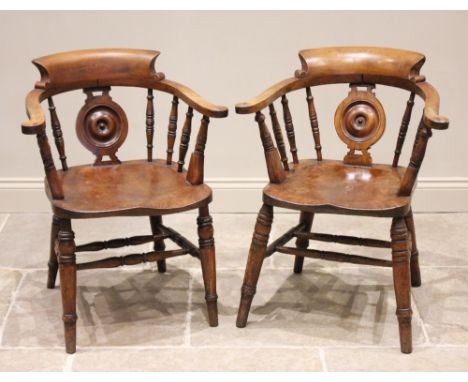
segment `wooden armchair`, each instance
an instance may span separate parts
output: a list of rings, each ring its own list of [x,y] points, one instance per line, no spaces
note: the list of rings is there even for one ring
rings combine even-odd
[[[270,183],[263,190],[263,204],[258,216],[247,262],[237,320],[237,327],[245,327],[264,258],[278,252],[295,256],[294,273],[302,272],[304,257],[392,267],[399,325],[401,351],[409,354],[412,350],[410,285],[417,287],[421,284],[415,229],[411,209],[411,197],[415,187],[417,175],[425,154],[427,144],[433,130],[442,130],[448,128],[448,119],[439,115],[439,95],[419,72],[426,58],[418,53],[394,49],[359,47],[345,47],[304,50],[298,54],[303,68],[295,72],[295,77],[281,81],[250,101],[236,104],[236,112],[242,114],[255,113],[265,154]],[[339,83],[350,83],[350,92],[337,108],[334,119],[335,128],[339,137],[349,148],[342,161],[322,159],[322,148],[318,123],[311,87]],[[385,129],[385,112],[375,94],[377,84],[404,89],[410,93],[399,131],[392,165],[373,164],[369,149],[379,140]],[[310,232],[315,213],[344,214],[392,218],[391,241],[378,240]],[[316,158],[299,160],[292,118],[286,93],[304,88]],[[392,260],[383,260],[307,248],[310,240],[315,240],[365,246],[391,248]],[[424,100],[424,111],[418,127],[409,165],[404,167],[398,165],[407,132],[416,94]],[[267,246],[272,222],[274,206],[301,211],[299,223]],[[288,161],[284,140],[274,102],[280,98],[282,103],[284,124],[293,162]],[[276,147],[267,126],[262,110],[268,106]],[[296,238],[295,246],[285,246],[292,238]]]
[[[210,117],[220,118],[227,117],[228,109],[211,104],[183,85],[165,79],[164,74],[154,71],[154,62],[159,55],[158,51],[122,49],[96,49],[61,53],[39,58],[33,61],[42,76],[26,99],[26,108],[29,119],[22,124],[22,133],[36,136],[46,175],[45,187],[52,206],[53,214],[47,287],[54,288],[58,268],[60,272],[66,351],[73,354],[76,350],[76,270],[113,267],[156,261],[159,272],[166,272],[166,258],[189,254],[201,261],[210,326],[218,326],[213,228],[208,206],[212,199],[212,190],[204,182],[204,153]],[[99,218],[112,216],[149,216],[152,234],[79,245],[75,245],[71,219]],[[142,134],[146,133],[146,159],[123,162],[117,156],[117,151],[127,137],[128,123],[125,112],[110,96],[111,86],[146,88],[146,116],[142,116]],[[76,120],[76,132],[79,140],[96,158],[93,165],[68,167],[61,126],[52,96],[83,88],[86,98]],[[153,159],[153,137],[155,133],[154,90],[172,94],[167,136],[167,155],[165,159]],[[199,246],[195,245],[172,229],[163,225],[162,215],[199,208],[198,226]],[[95,251],[154,242],[154,251],[76,264],[75,253],[85,251]],[[46,132],[46,119],[41,107],[43,100],[48,100],[51,127],[62,169],[56,170]],[[187,172],[184,167],[189,144],[194,109],[203,115]],[[177,131],[179,99],[188,105],[181,135],[178,159],[175,163],[174,148]],[[165,239],[173,240],[181,249],[165,251]]]

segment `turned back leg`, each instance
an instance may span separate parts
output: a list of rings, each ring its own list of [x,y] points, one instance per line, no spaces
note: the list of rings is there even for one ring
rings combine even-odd
[[[273,207],[268,205],[264,204],[260,210],[257,219],[248,257],[243,284],[241,290],[241,299],[236,323],[237,327],[245,327],[247,322],[248,316],[253,298],[256,291],[256,287],[263,262],[271,228],[273,217]]]
[[[217,296],[216,289],[216,265],[214,240],[213,235],[214,231],[212,223],[212,218],[209,214],[209,209],[207,205],[199,209],[199,216],[197,220],[200,252],[200,257],[205,288],[205,299],[207,304],[209,324],[213,327],[218,326]]]
[[[410,258],[407,227],[404,218],[394,218],[392,224],[391,230],[393,273],[394,286],[396,298],[397,308],[396,312],[399,324],[400,341],[401,351],[404,353],[411,353],[412,349],[412,336],[411,319],[412,315],[411,304],[411,289],[410,284],[411,280],[410,269]]]
[[[154,235],[161,234],[163,233],[160,228],[160,226],[162,223],[162,217],[160,216],[150,216],[150,222],[153,236]],[[163,239],[159,239],[154,241],[154,250],[157,251],[164,251],[165,249],[165,244]],[[164,260],[161,260],[157,261],[157,266],[158,272],[163,273],[166,271],[166,261]]]
[[[56,278],[58,270],[58,262],[56,250],[56,242],[58,234],[60,227],[59,223],[59,219],[54,215],[52,221],[51,227],[50,242],[50,251],[48,265],[48,269],[47,288],[52,289],[55,287]]]
[[[76,266],[75,249],[74,234],[71,228],[71,223],[69,219],[60,219],[60,229],[58,235],[57,248],[60,276],[60,284],[62,299],[66,352],[70,354],[75,353],[76,349],[76,323],[77,319],[76,308],[76,274],[77,270]]]
[[[419,254],[417,246],[415,228],[412,210],[411,210],[405,218],[406,225],[408,230],[410,234],[411,246],[410,245],[411,251],[410,265],[411,273],[411,284],[413,287],[417,287],[421,286],[421,279],[419,263]]]
[[[300,231],[306,232],[310,232],[312,226],[314,215],[313,213],[306,212],[302,211],[300,215],[300,223],[304,223],[304,228]],[[304,258],[303,256],[295,256],[294,269],[294,273],[301,273],[303,268]],[[309,240],[305,238],[298,238],[296,241],[296,247],[300,249],[307,249],[309,245]]]

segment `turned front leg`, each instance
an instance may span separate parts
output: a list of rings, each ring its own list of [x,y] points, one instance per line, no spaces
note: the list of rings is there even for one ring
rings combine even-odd
[[[60,229],[58,235],[58,247],[57,249],[60,275],[60,284],[62,299],[66,352],[72,354],[76,352],[76,323],[77,319],[76,308],[76,266],[75,249],[74,234],[71,228],[71,223],[69,219],[60,219]]]
[[[260,210],[257,219],[248,257],[243,284],[241,290],[241,299],[236,323],[237,327],[241,328],[246,326],[247,321],[252,301],[256,291],[256,287],[265,255],[273,218],[273,207],[268,205],[264,204]]]
[[[59,220],[54,214],[52,221],[51,227],[50,242],[50,249],[48,265],[48,269],[47,288],[51,289],[55,288],[56,277],[58,270],[58,262],[56,248],[56,242],[58,234],[60,227]]]
[[[421,279],[419,263],[419,254],[417,246],[416,237],[415,226],[412,211],[411,209],[408,214],[405,218],[406,225],[411,237],[410,236],[411,242],[411,255],[410,260],[411,280],[411,284],[413,287],[417,287],[421,286]]]
[[[208,312],[209,324],[213,327],[218,326],[217,296],[216,289],[216,271],[215,248],[213,235],[214,231],[212,223],[212,218],[209,214],[209,209],[207,205],[199,209],[199,216],[197,220],[200,252],[200,257],[205,288],[205,296]]]
[[[393,218],[391,230],[393,274],[394,286],[395,291],[397,308],[396,313],[399,322],[400,344],[402,353],[412,353],[412,335],[411,320],[412,316],[410,286],[411,279],[410,270],[410,257],[408,241],[408,233],[404,217]]]

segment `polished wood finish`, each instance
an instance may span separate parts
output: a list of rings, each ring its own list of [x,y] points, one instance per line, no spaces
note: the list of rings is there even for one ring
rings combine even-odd
[[[227,116],[227,108],[211,104],[184,85],[165,79],[164,74],[156,72],[154,65],[159,52],[146,50],[122,49],[94,49],[82,51],[67,52],[39,58],[33,61],[40,71],[41,79],[26,97],[26,109],[29,119],[22,124],[22,133],[36,135],[46,175],[45,187],[54,215],[51,227],[47,287],[54,288],[56,276],[59,269],[65,332],[65,345],[67,353],[76,352],[76,319],[77,270],[118,267],[156,261],[158,272],[166,272],[166,259],[188,254],[200,260],[205,284],[209,325],[216,326],[218,321],[216,288],[215,255],[212,220],[207,209],[212,199],[212,191],[204,182],[204,154],[210,118],[221,118]],[[124,110],[111,96],[111,91],[118,86],[143,88],[146,93],[146,159],[129,161],[117,157],[117,152],[124,143],[130,127]],[[115,216],[148,216],[152,234],[120,238],[76,245],[70,219],[109,217]],[[81,88],[87,97],[76,119],[76,132],[79,140],[96,158],[94,164],[68,167],[62,129],[52,96]],[[158,90],[172,95],[167,136],[166,156],[163,160],[154,157],[155,122],[155,98]],[[199,246],[195,245],[172,228],[163,225],[162,216],[198,208],[200,213],[198,220]],[[86,262],[76,262],[76,253],[100,251],[104,249],[138,245],[153,242],[153,251],[112,257]],[[195,111],[202,115],[202,121],[188,171],[183,168],[185,157],[189,149],[192,116]],[[63,170],[56,170],[46,131],[46,121],[41,105],[47,98],[54,141]],[[181,135],[178,163],[172,161],[176,139],[178,102],[185,102],[188,109]],[[166,251],[165,240],[173,241],[179,248]]]
[[[400,167],[396,168],[389,165],[357,166],[347,165],[340,161],[328,160],[318,161],[311,159],[305,159],[300,161],[293,172],[286,173],[284,181],[278,184],[271,183],[264,188],[263,197],[264,202],[274,206],[302,211],[350,214],[373,216],[389,216],[404,215],[409,211],[411,198],[398,196],[399,189],[406,169]]]
[[[187,182],[185,178],[185,173],[178,173],[176,163],[168,167],[165,160],[156,159],[151,162],[144,160],[128,161],[118,165],[111,165],[95,167],[90,167],[86,165],[72,167],[67,171],[58,173],[66,198],[59,200],[53,199],[48,187],[46,191],[52,204],[53,209],[57,216],[67,216],[73,218],[85,218],[121,215],[141,216],[156,215],[162,215],[194,209],[208,203],[212,200],[212,191],[207,185],[201,184],[194,186]]]
[[[434,129],[442,130],[448,128],[448,118],[439,115],[439,94],[420,72],[425,59],[423,54],[395,49],[363,47],[306,49],[298,54],[303,67],[296,71],[294,77],[279,82],[252,100],[236,104],[236,111],[241,114],[255,113],[259,128],[270,182],[263,190],[263,206],[259,215],[247,262],[236,326],[245,327],[258,280],[263,258],[278,252],[295,256],[294,273],[302,273],[304,258],[310,258],[387,267],[392,267],[399,325],[401,352],[408,353],[412,351],[410,287],[421,284],[415,228],[411,208],[411,200],[420,167],[425,155],[428,141]],[[349,149],[342,161],[322,159],[322,147],[316,109],[311,87],[328,84],[348,84],[351,88],[348,95],[337,108],[334,121],[337,134]],[[313,217],[318,213],[347,214],[361,216],[387,217],[392,219],[391,241],[311,232]],[[399,131],[392,165],[373,163],[369,149],[375,149],[386,128],[386,118],[383,106],[377,98],[377,84],[396,87],[410,92]],[[292,118],[287,99],[287,93],[304,88],[316,159],[298,159]],[[381,259],[308,248],[310,240],[392,249],[392,259]],[[273,206],[300,211],[300,223],[267,245],[273,214]],[[399,166],[399,160],[409,126],[416,95],[424,100],[424,107],[408,167]],[[293,156],[293,163],[287,163],[280,125],[277,120],[273,103],[280,98],[283,105],[285,128]],[[262,112],[268,106],[278,149],[274,146]],[[296,237],[295,247],[286,244]]]

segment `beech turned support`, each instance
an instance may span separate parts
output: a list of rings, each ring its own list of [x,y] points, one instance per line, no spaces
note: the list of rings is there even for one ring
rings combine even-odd
[[[283,95],[281,101],[283,108],[283,115],[285,126],[287,136],[289,143],[290,149],[293,159],[293,163],[295,164],[299,163],[296,144],[294,128],[293,122],[286,95]]]
[[[152,89],[148,89],[147,96],[146,120],[146,127],[147,149],[147,158],[148,162],[152,162],[153,158],[153,147],[154,125],[154,98]]]
[[[199,209],[199,216],[197,220],[200,252],[200,257],[204,283],[205,287],[205,297],[208,313],[208,318],[210,326],[214,327],[218,326],[217,296],[216,289],[216,271],[215,248],[213,234],[212,218],[209,214],[209,209],[207,205]]]
[[[61,128],[60,122],[57,115],[56,108],[53,101],[52,97],[48,97],[48,102],[51,120],[51,124],[54,138],[56,147],[59,154],[59,156],[62,166],[62,170],[68,170],[67,162],[67,158],[65,154],[65,151],[63,135]]]
[[[399,323],[400,341],[401,351],[404,353],[412,353],[412,336],[411,319],[412,315],[411,304],[410,285],[411,281],[410,266],[410,257],[408,241],[408,232],[404,218],[393,218],[391,230],[392,250],[393,276],[397,307],[396,313]]]
[[[237,327],[242,328],[246,326],[247,321],[252,301],[255,294],[258,280],[265,255],[273,218],[273,207],[264,203],[259,212],[257,219],[248,257],[243,284],[241,290],[241,299],[236,323]]]
[[[162,223],[162,217],[160,216],[150,216],[150,223],[153,236],[154,235],[161,235],[164,233],[163,232],[160,227]],[[163,239],[158,239],[154,240],[154,245],[153,247],[155,251],[164,251],[166,247]],[[166,272],[166,261],[164,260],[161,260],[157,261],[157,268],[159,273],[163,273]]]
[[[187,181],[193,185],[198,185],[203,183],[204,179],[204,154],[205,146],[207,141],[208,127],[210,121],[207,116],[203,116],[201,122],[194,151],[191,156],[189,166],[187,173]]]
[[[315,148],[318,162],[322,160],[322,151],[321,153],[322,148],[320,140],[320,135],[317,116],[313,98],[310,87],[306,87],[306,99],[308,104],[309,118],[315,145]]]
[[[191,133],[191,128],[193,113],[193,109],[189,106],[186,114],[186,118],[183,126],[181,136],[179,149],[178,172],[183,172],[183,167],[185,163],[185,158],[189,145]]]
[[[412,111],[414,104],[415,94],[416,93],[412,92],[408,100],[402,120],[399,132],[396,148],[394,153],[394,157],[392,166],[397,167],[401,153],[405,140],[408,128],[411,118]]]
[[[272,102],[269,106],[270,115],[275,139],[277,146],[283,165],[285,171],[289,171],[288,159],[287,156],[286,149],[280,125],[278,119],[276,111]]]
[[[265,122],[265,116],[261,112],[257,112],[255,119],[258,123],[260,134],[261,139],[264,150],[269,178],[271,183],[280,183],[284,180],[286,176],[282,168],[278,152],[276,148],[274,147],[272,139]]]
[[[52,219],[50,239],[50,251],[48,265],[48,269],[47,288],[51,289],[55,288],[56,277],[58,270],[58,261],[56,249],[56,244],[58,233],[60,229],[60,222],[58,218],[54,215]]]
[[[410,260],[411,280],[411,284],[413,287],[417,287],[421,286],[421,279],[419,263],[419,254],[417,246],[416,237],[415,226],[413,218],[412,210],[411,209],[405,218],[406,225],[410,235],[410,241],[411,255]]]
[[[60,285],[62,298],[66,353],[72,354],[76,352],[76,323],[77,319],[76,308],[76,288],[77,280],[76,276],[77,270],[75,255],[75,249],[74,234],[71,228],[71,221],[68,219],[60,219],[59,223],[60,227],[58,234],[58,238],[57,249],[60,275]]]
[[[303,212],[302,211],[300,215],[300,224],[302,223],[304,227],[301,232],[310,232],[312,226],[314,215],[313,213]],[[304,260],[304,256],[296,256],[294,264],[294,273],[298,274],[302,272]],[[307,249],[309,245],[309,240],[306,238],[296,238],[296,247],[299,249]]]
[[[178,113],[178,97],[174,96],[172,102],[171,110],[170,112],[168,129],[167,140],[167,158],[166,160],[168,165],[172,164],[172,159],[174,150],[173,149],[175,143],[177,127]]]

